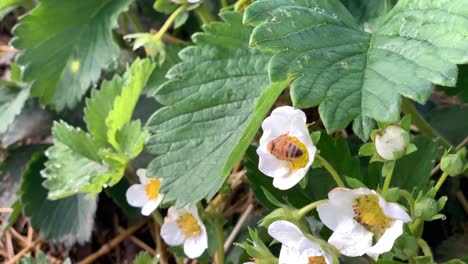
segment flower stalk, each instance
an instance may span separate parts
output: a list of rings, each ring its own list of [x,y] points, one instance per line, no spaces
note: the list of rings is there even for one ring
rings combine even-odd
[[[395,162],[392,162],[391,165],[390,169],[385,177],[384,185],[382,191],[382,196],[386,196],[385,195],[390,185],[391,179],[393,175],[393,173],[395,166]]]
[[[406,199],[410,207],[410,211],[412,218],[414,215],[414,209],[415,201],[413,197],[408,191],[401,189],[399,189],[399,194]]]
[[[420,238],[417,241],[418,244],[422,251],[424,255],[432,258],[433,257],[432,252],[429,246],[426,241]]]
[[[178,7],[169,17],[163,25],[155,36],[156,39],[161,39],[167,31],[169,28],[174,22],[178,15],[185,11],[187,9],[187,5],[183,5],[179,7]]]
[[[314,209],[319,205],[324,203],[328,200],[324,199],[322,200],[316,201],[300,209],[299,212],[300,217],[302,218],[308,213]]]
[[[437,193],[449,175],[447,174],[449,173],[444,172],[443,173],[436,184],[434,188]]]
[[[343,181],[341,179],[339,175],[330,163],[324,158],[318,154],[317,153],[316,158],[319,159],[322,164],[325,168],[330,174],[333,178],[339,187],[345,187],[345,185]]]
[[[216,217],[216,234],[218,243],[217,244],[218,249],[217,250],[216,257],[217,255],[216,264],[224,264],[225,257],[224,246],[224,236],[223,221],[223,217],[224,216],[220,215]]]

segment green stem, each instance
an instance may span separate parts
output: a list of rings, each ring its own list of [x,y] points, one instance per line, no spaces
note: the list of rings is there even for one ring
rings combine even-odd
[[[155,36],[155,38],[160,39],[162,38],[169,28],[174,22],[178,15],[185,11],[187,8],[187,6],[185,5],[181,5],[183,6],[178,7],[169,17],[163,25]]]
[[[433,128],[416,109],[412,102],[408,99],[407,98],[403,98],[401,108],[403,113],[409,114],[411,115],[411,119],[413,124],[425,135],[431,138],[437,138],[440,145],[447,149],[451,148],[452,147],[450,143],[444,138],[440,135],[440,133]]]
[[[407,201],[410,207],[410,210],[411,216],[414,216],[414,207],[415,201],[413,197],[408,191],[401,189],[399,189],[399,194],[404,197]]]
[[[393,164],[390,169],[386,176],[385,177],[384,185],[381,193],[383,197],[386,193],[390,185],[391,179],[393,175],[393,173],[395,166],[395,162],[393,162]]]
[[[420,219],[416,219],[413,224],[411,230],[412,228],[413,235],[417,237],[421,237],[422,234],[424,221]]]
[[[318,158],[325,168],[330,174],[333,178],[339,187],[345,187],[344,183],[343,182],[338,174],[331,164],[326,161],[326,159],[321,156],[317,154],[316,157],[317,158]]]
[[[429,246],[426,241],[422,239],[418,239],[417,242],[423,252],[424,256],[427,256],[432,258],[433,257],[432,252]]]
[[[145,31],[142,25],[139,21],[137,17],[130,11],[126,13],[126,14],[129,20],[130,21],[137,32],[143,32]]]
[[[442,185],[445,181],[447,179],[448,175],[446,172],[443,172],[443,173],[436,184],[434,188],[435,188],[435,191],[438,192]]]
[[[223,223],[222,225],[223,219],[221,214],[219,217],[218,215],[216,222],[216,226],[217,244],[218,248],[217,251],[217,260],[216,264],[224,264],[225,255],[224,248],[224,236]]]
[[[249,1],[252,1],[250,0],[239,0],[238,1],[235,5],[235,11],[243,11],[244,8],[246,4],[248,4]]]
[[[196,15],[201,19],[204,24],[211,22],[216,21],[216,19],[211,13],[208,9],[205,4],[201,4],[195,11]]]
[[[221,4],[222,8],[226,8],[228,5],[227,0],[221,0]]]
[[[159,226],[163,226],[162,225],[164,222],[163,218],[159,213],[158,211],[153,211],[152,215],[153,217],[157,224],[158,222]]]
[[[316,201],[304,207],[299,210],[299,214],[302,218],[303,217],[312,210],[316,208],[319,205],[323,203],[328,201],[329,200],[326,199],[322,200]]]

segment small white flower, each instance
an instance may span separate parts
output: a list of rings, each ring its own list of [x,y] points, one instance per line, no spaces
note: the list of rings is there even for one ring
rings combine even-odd
[[[381,132],[375,136],[375,144],[376,150],[379,156],[386,160],[395,160],[403,156],[405,153],[406,148],[410,142],[409,135],[407,131],[395,125],[391,125],[387,127]]]
[[[187,0],[188,3],[193,4],[200,2],[200,0]],[[169,0],[172,2],[177,4],[181,4],[184,2],[180,0]]]
[[[150,215],[160,204],[163,199],[164,195],[159,193],[160,187],[160,180],[156,178],[146,178],[146,169],[140,169],[136,172],[139,178],[141,184],[134,184],[127,190],[126,195],[127,200],[130,205],[136,207],[142,207],[141,213],[146,216]]]
[[[257,150],[259,157],[259,170],[266,175],[274,178],[273,185],[277,188],[283,190],[289,189],[295,185],[305,176],[313,161],[316,153],[316,148],[313,144],[306,125],[306,116],[304,112],[289,106],[283,106],[275,109],[262,123],[263,134],[260,140],[260,144]]]
[[[202,255],[203,251],[208,248],[208,239],[205,226],[199,217],[197,209],[194,205],[190,207],[185,207],[179,210],[174,207],[169,207],[168,214],[164,219],[164,223],[161,228],[161,236],[168,245],[175,246],[183,244],[185,254],[191,258],[196,258]]]
[[[299,264],[318,263],[327,264],[331,264],[333,259],[330,255],[324,253],[320,244],[311,240],[304,235],[299,228],[290,222],[281,220],[272,223],[268,228],[268,233],[278,241],[282,243],[279,259],[279,264],[286,264],[290,263]]]
[[[385,201],[379,194],[372,190],[364,188],[360,188],[352,190],[345,188],[336,188],[328,193],[329,200],[317,207],[318,214],[322,222],[329,228],[334,231],[328,242],[334,246],[344,255],[352,257],[359,256],[366,254],[376,260],[380,254],[390,251],[393,246],[394,242],[403,232],[403,223],[411,221],[409,216],[398,204]],[[377,243],[373,244],[376,239]]]

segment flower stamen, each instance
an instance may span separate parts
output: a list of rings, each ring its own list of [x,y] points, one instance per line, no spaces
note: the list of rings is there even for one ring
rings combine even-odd
[[[145,191],[147,196],[149,200],[156,200],[159,194],[160,185],[160,181],[157,179],[152,179],[146,184],[145,189]]]
[[[177,224],[183,235],[187,238],[200,235],[201,233],[201,229],[196,218],[191,214],[187,213],[182,215],[176,220]]]
[[[355,214],[354,219],[359,223],[365,226],[368,226],[371,232],[376,232],[382,234],[385,229],[389,227],[392,222],[392,219],[386,216],[383,211],[379,204],[379,199],[377,195],[362,195],[355,199],[355,204],[353,205],[353,209]]]

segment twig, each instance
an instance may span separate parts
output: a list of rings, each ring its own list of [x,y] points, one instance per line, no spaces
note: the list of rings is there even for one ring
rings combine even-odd
[[[457,151],[463,147],[468,143],[468,137],[465,137],[464,140],[463,140],[456,146],[455,150]],[[439,162],[431,171],[431,176],[433,176],[440,170],[440,166],[441,166]]]
[[[249,217],[252,212],[253,212],[254,208],[255,207],[251,204],[249,204],[247,208],[244,212],[240,217],[238,221],[234,227],[232,231],[226,240],[224,244],[224,249],[227,253],[227,251],[232,244],[235,238],[239,232],[243,225]]]
[[[37,240],[32,244],[31,245],[24,248],[17,254],[12,258],[8,260],[9,261],[4,264],[13,264],[15,263],[22,258],[22,256],[29,252],[30,250],[34,249],[35,246],[41,242],[41,240],[40,238]]]
[[[109,242],[103,245],[99,250],[85,258],[85,259],[79,262],[79,264],[86,264],[93,263],[95,260],[111,251],[112,249],[118,245],[124,240],[130,236],[143,226],[146,224],[149,219],[150,218],[147,218],[143,220],[132,226],[121,233],[119,235]]]
[[[27,239],[26,239],[14,229],[12,228],[11,228],[7,231],[11,233],[12,237],[19,241],[19,243],[23,246],[28,246],[31,244],[29,243],[28,243]]]
[[[156,256],[157,254],[157,252],[141,240],[134,236],[130,236],[129,239],[136,245],[143,249],[147,252],[153,256]]]
[[[27,245],[31,245],[33,239],[34,231],[32,227],[30,226],[28,227],[27,238]]]
[[[160,232],[160,225],[155,220],[154,228],[155,228],[156,248],[157,252],[159,255],[159,262],[162,264],[167,264],[169,263],[168,258],[168,254],[167,254],[165,245],[161,237]]]
[[[462,191],[457,191],[456,194],[457,199],[458,199],[462,206],[466,214],[468,214],[468,202]]]
[[[10,232],[7,232],[5,235],[6,250],[9,257],[10,258],[12,258],[14,255],[13,245],[12,243],[11,236]]]

